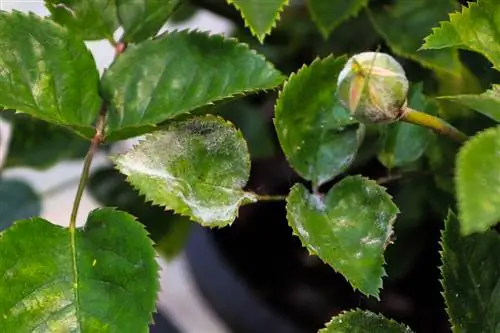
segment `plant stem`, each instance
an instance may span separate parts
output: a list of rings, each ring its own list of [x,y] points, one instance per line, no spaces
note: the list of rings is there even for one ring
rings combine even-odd
[[[96,153],[100,145],[104,140],[104,135],[106,120],[107,106],[103,100],[96,123],[96,131],[94,137],[92,138],[90,147],[84,160],[83,169],[80,178],[71,213],[69,225],[69,230],[73,233],[76,227],[76,219],[83,194],[88,178],[94,154]],[[127,49],[127,42],[119,41],[115,43],[115,59]]]
[[[258,200],[261,201],[282,201],[286,200],[286,196],[280,195],[257,195]]]
[[[437,133],[448,137],[460,143],[462,143],[468,139],[468,136],[457,129],[445,121],[437,117],[406,107],[403,114],[402,118],[399,120],[409,123],[425,127],[430,129]]]
[[[106,107],[103,102],[97,121],[96,126],[96,133],[92,139],[90,147],[88,151],[84,160],[83,169],[80,178],[71,213],[69,226],[70,230],[74,230],[76,227],[76,220],[79,208],[83,194],[89,175],[90,169],[94,155],[97,151],[101,142],[103,141],[105,124],[106,112]]]

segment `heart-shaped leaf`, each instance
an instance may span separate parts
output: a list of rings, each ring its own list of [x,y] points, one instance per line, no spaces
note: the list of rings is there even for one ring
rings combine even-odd
[[[105,73],[102,83],[103,94],[109,103],[107,139],[111,140],[125,138],[145,133],[161,122],[189,112],[218,100],[236,95],[275,87],[283,81],[283,76],[260,55],[249,49],[247,45],[238,43],[233,39],[227,39],[219,35],[210,36],[205,33],[181,31],[168,33],[156,39],[145,41],[136,46],[129,47]]]
[[[456,186],[460,221],[462,234],[467,235],[476,232],[482,232],[487,230],[492,226],[497,224],[500,220],[500,178],[498,174],[500,167],[500,126],[486,130],[467,141],[458,154],[456,170]]]
[[[313,182],[314,186],[317,187],[333,178],[345,170],[353,160],[363,137],[363,128],[348,113],[340,104],[335,94],[338,75],[344,66],[346,59],[342,57],[336,59],[330,56],[322,60],[316,60],[309,66],[305,66],[295,74],[291,75],[279,97],[276,105],[274,121],[280,144],[288,160],[295,170],[304,178]]]
[[[279,19],[280,14],[286,5],[288,5],[289,0],[227,0],[228,4],[233,4],[240,12],[245,21],[245,23],[250,29],[253,35],[255,35],[259,40],[262,43],[266,35],[268,35]]]
[[[241,190],[249,179],[250,163],[247,145],[240,132],[229,123],[215,116],[203,116],[169,123],[164,129],[149,135],[132,150],[116,158],[115,162],[119,170],[126,175],[129,182],[143,195],[155,204],[163,206],[207,226],[223,226],[231,224],[237,216],[239,206],[256,200],[255,195]]]
[[[41,218],[17,221],[14,225],[2,233],[0,239],[0,275],[2,279],[0,286],[0,326],[4,332],[121,332],[128,333],[147,332],[159,287],[158,278],[158,267],[152,245],[143,228],[131,215],[105,207],[91,212],[84,228],[78,229],[68,229],[53,224]]]
[[[95,131],[92,127],[101,103],[98,91],[99,77],[94,60],[83,41],[49,19],[43,19],[33,14],[24,14],[17,12],[8,13],[0,11],[0,105],[7,109],[13,109],[53,123],[68,127],[89,138],[93,136]]]
[[[447,305],[447,311],[451,320],[454,332],[471,332],[496,333],[500,325],[500,255],[500,238],[497,232],[490,231],[465,237],[460,235],[460,226],[458,220],[454,214],[450,212],[446,222],[441,242],[442,246],[442,257],[443,263],[441,270],[443,278],[442,282],[444,290],[443,294]]]
[[[320,330],[318,333],[368,333],[366,332],[375,333],[413,333],[410,329],[392,320],[388,319],[381,315],[368,311],[357,310],[353,311],[345,312],[337,316],[333,317],[331,321],[327,323],[325,328]]]
[[[155,35],[163,26],[173,12],[182,1],[183,0],[164,0],[160,1],[156,0],[118,0],[116,1],[119,19],[124,29],[124,40],[131,42],[139,42]]]
[[[9,179],[0,179],[0,231],[10,226],[14,221],[39,215],[41,211],[41,199],[28,184],[19,180]]]
[[[45,5],[52,14],[51,18],[58,23],[71,29],[74,33],[79,34],[84,40],[95,40],[106,39],[113,40],[113,33],[118,28],[119,24],[117,16],[117,9],[114,1],[110,0],[45,0]]]
[[[337,271],[345,276],[352,286],[365,294],[378,298],[379,291],[382,286],[382,278],[385,274],[383,253],[390,240],[392,233],[392,225],[399,211],[385,190],[374,182],[359,176],[351,176],[343,179],[332,188],[324,198],[319,194],[310,194],[303,185],[298,184],[293,187],[287,199],[287,219],[294,232],[300,239],[309,252],[317,255]]]
[[[433,28],[431,34],[425,38],[423,49],[439,49],[453,47],[474,51],[479,53],[486,57],[493,65],[495,69],[500,70],[500,28],[497,19],[500,14],[500,8],[496,0],[482,0],[479,2],[468,2],[468,7],[463,6],[461,12],[456,12],[449,15],[449,21],[441,22],[439,28]]]
[[[309,0],[308,5],[309,10],[313,19],[316,23],[325,38],[338,26],[344,21],[351,17],[356,15],[368,4],[368,0]]]
[[[452,49],[446,50],[429,50],[419,51],[422,41],[436,23],[447,18],[448,13],[456,9],[457,4],[455,0],[442,0],[438,1],[430,0],[422,0],[418,1],[410,0],[397,0],[389,6],[379,6],[379,10],[369,11],[370,18],[375,28],[387,42],[394,53],[418,62],[426,67],[453,74],[455,77],[461,74],[461,65],[457,51]]]

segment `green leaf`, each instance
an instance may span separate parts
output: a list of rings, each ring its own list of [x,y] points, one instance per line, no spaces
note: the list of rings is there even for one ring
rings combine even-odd
[[[251,50],[244,44],[239,44],[233,39],[227,39],[219,35],[209,36],[205,33],[181,31],[168,33],[156,39],[145,41],[136,46],[132,46],[106,71],[102,83],[103,94],[109,103],[107,139],[120,139],[145,133],[161,122],[192,111],[200,107],[228,97],[254,91],[274,88],[283,81],[283,76],[260,55]]]
[[[160,1],[156,0],[116,0],[119,19],[124,29],[124,40],[131,42],[140,42],[157,34],[162,27],[173,12],[181,2],[183,0],[164,0]]]
[[[424,66],[433,69],[441,70],[459,76],[461,72],[461,65],[457,50],[433,50],[419,51],[423,38],[430,32],[432,27],[440,20],[446,19],[449,12],[456,9],[456,0],[424,0],[420,1],[410,0],[397,0],[393,5],[382,7],[376,11],[370,12],[370,18],[375,28],[386,41],[389,45],[394,53],[418,62]]]
[[[445,230],[442,235],[442,257],[443,263],[441,270],[443,278],[442,282],[444,290],[443,294],[447,305],[447,310],[455,333],[468,332],[497,333],[500,326],[500,256],[500,238],[497,232],[491,231],[465,237],[460,235],[459,221],[451,211],[445,224]]]
[[[327,38],[330,33],[343,22],[349,18],[355,16],[368,4],[368,0],[309,0],[308,3],[310,13],[324,37]]]
[[[319,194],[310,194],[303,185],[297,184],[293,187],[287,199],[287,219],[294,232],[300,239],[309,252],[317,255],[337,271],[345,276],[352,286],[367,295],[378,298],[380,289],[382,285],[382,278],[385,274],[383,253],[390,240],[392,233],[392,225],[399,211],[385,190],[374,182],[359,176],[351,176],[343,179],[332,188],[324,198]]]
[[[172,258],[182,250],[188,238],[191,224],[187,218],[173,215],[171,212],[167,212],[161,207],[152,205],[146,202],[143,196],[139,195],[126,181],[126,177],[111,167],[107,167],[93,172],[89,180],[88,188],[93,198],[104,206],[111,206],[127,212],[136,217],[146,228],[150,237],[156,244],[158,250],[168,258]]]
[[[458,154],[456,176],[456,186],[460,220],[462,234],[467,235],[476,232],[482,232],[487,230],[492,226],[500,222],[500,178],[497,173],[500,168],[500,127],[492,128],[486,130],[467,141]]]
[[[50,167],[65,159],[83,158],[88,150],[90,143],[65,128],[32,118],[28,115],[20,114],[16,114],[11,121],[13,131],[8,150],[8,154],[5,163],[5,167],[30,167],[42,170]]]
[[[82,40],[75,37],[67,30],[57,25],[50,20],[40,18],[33,14],[24,14],[17,12],[8,13],[0,11],[0,103],[4,108],[16,110],[50,122],[68,127],[87,137],[92,137],[95,132],[92,127],[101,103],[98,91],[99,75],[93,58]]]
[[[292,74],[280,94],[275,109],[275,126],[281,146],[288,160],[295,170],[304,178],[313,182],[314,186],[318,186],[330,180],[345,170],[353,160],[363,136],[363,127],[358,124],[340,104],[335,93],[338,74],[342,69],[346,61],[344,57],[338,58],[328,57],[322,60],[317,59],[309,66],[302,67],[296,74]]]
[[[422,49],[439,49],[453,47],[478,52],[487,58],[493,65],[495,69],[500,70],[500,30],[498,22],[498,17],[500,14],[500,8],[496,0],[481,0],[479,3],[475,2],[468,2],[468,7],[463,6],[461,13],[456,12],[449,15],[449,21],[440,23],[440,28],[432,28],[432,34],[426,37]]]
[[[90,213],[84,228],[73,230],[55,225],[41,218],[17,221],[14,225],[2,233],[0,240],[0,275],[2,279],[0,286],[0,327],[6,332],[119,332],[130,333],[147,332],[159,287],[158,278],[158,266],[155,260],[155,254],[150,240],[142,227],[131,215],[108,208],[95,210]]]
[[[113,40],[113,34],[119,25],[117,14],[117,9],[114,0],[45,0],[45,5],[52,14],[51,18],[56,22],[71,29],[75,33],[79,34],[84,40],[95,40],[106,39]]]
[[[163,130],[149,135],[131,151],[116,158],[115,162],[119,170],[128,177],[128,181],[142,194],[153,203],[173,210],[177,213],[188,216],[193,220],[207,226],[225,226],[231,224],[237,216],[239,206],[256,200],[255,196],[242,190],[249,177],[250,161],[246,144],[241,133],[229,123],[220,118],[212,116],[203,116],[169,123]]]
[[[390,169],[407,165],[419,159],[423,154],[429,142],[430,137],[432,134],[428,129],[415,125],[403,122],[397,122],[387,126],[384,131],[381,148],[378,154],[379,161],[386,167]],[[422,84],[418,84],[410,91],[408,103],[411,108],[433,115],[437,115],[437,105],[426,98],[422,93]]]
[[[368,333],[366,332],[375,333],[411,333],[412,331],[408,328],[379,314],[368,311],[357,310],[345,312],[337,316],[333,317],[331,321],[327,323],[325,328],[318,331],[318,333]]]
[[[472,94],[449,96],[444,96],[440,98],[464,105],[479,112],[492,119],[500,123],[500,85],[494,84],[491,89],[481,94]]]
[[[23,219],[39,215],[41,211],[41,200],[31,187],[23,181],[11,179],[0,179],[0,231],[8,227],[15,221],[19,219]]]
[[[219,115],[235,124],[242,132],[249,148],[250,156],[254,159],[269,157],[275,155],[274,133],[273,129],[264,117],[262,108],[257,107],[249,103],[244,99],[240,99],[226,103],[218,108],[214,111],[218,116]]]
[[[280,14],[288,4],[290,0],[227,0],[228,4],[233,4],[241,13],[242,16],[245,21],[245,25],[249,27],[253,35],[257,37],[260,42],[263,43],[265,36],[268,35],[279,19]]]

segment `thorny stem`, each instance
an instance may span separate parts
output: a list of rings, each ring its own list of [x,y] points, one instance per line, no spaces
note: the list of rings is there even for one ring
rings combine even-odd
[[[469,137],[445,121],[437,117],[412,109],[406,106],[400,120],[409,123],[425,127],[430,129],[437,133],[448,137],[460,143],[465,142]]]
[[[84,160],[83,167],[78,186],[74,201],[70,218],[69,227],[70,231],[74,231],[76,227],[76,219],[83,194],[89,175],[90,169],[94,155],[97,151],[100,144],[104,141],[107,109],[107,105],[103,102],[100,109],[96,124],[96,131],[94,137],[92,138],[90,147]],[[115,58],[126,50],[127,46],[127,43],[120,41],[115,43]]]

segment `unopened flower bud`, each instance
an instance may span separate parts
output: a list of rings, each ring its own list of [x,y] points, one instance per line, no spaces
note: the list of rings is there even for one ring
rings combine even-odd
[[[397,121],[403,116],[409,85],[404,71],[402,67],[394,58],[387,54],[375,52],[365,52],[356,55],[350,58],[339,75],[337,85],[337,96],[342,104],[348,109],[354,118],[363,123],[389,123]]]

